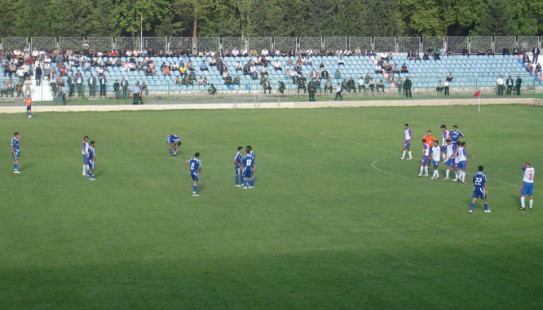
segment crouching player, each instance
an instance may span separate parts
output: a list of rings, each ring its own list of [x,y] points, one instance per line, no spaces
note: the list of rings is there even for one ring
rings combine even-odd
[[[246,154],[243,158],[242,160],[243,180],[243,185],[244,189],[251,188],[255,187],[254,186],[254,178],[253,174],[254,170],[254,158],[251,154],[251,151],[248,147],[246,150]]]
[[[433,170],[433,175],[431,179],[435,179],[439,178],[439,172],[438,168],[439,166],[442,149],[439,145],[439,141],[438,140],[434,140],[434,144],[431,148],[431,154]]]
[[[430,147],[427,145],[426,140],[427,139],[422,139],[423,149],[423,155],[421,160],[420,171],[418,177],[423,176],[423,171],[425,172],[424,176],[428,176],[428,163],[430,151]]]
[[[477,198],[484,200],[484,213],[489,213],[493,212],[488,208],[487,198],[488,190],[486,176],[483,172],[484,166],[478,166],[478,172],[474,175],[473,180],[474,188],[473,195],[473,199],[470,206],[469,213],[472,214]]]
[[[521,193],[521,208],[518,210],[525,210],[525,196],[529,196],[529,208],[532,209],[533,205],[533,190],[535,170],[536,169],[531,166],[531,163],[527,162],[526,162],[524,167],[522,169],[524,172],[523,183]]]
[[[177,154],[178,149],[181,144],[181,139],[176,135],[168,135],[167,138],[167,144],[168,142],[170,156],[176,156]]]

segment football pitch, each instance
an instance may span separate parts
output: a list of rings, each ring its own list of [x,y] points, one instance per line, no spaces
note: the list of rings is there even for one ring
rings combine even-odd
[[[234,110],[84,113],[37,113],[29,120],[22,114],[0,115],[0,130],[4,148],[0,155],[0,308],[7,309],[538,309],[543,302],[543,195],[536,172],[534,210],[518,211],[523,162],[530,161],[537,171],[543,168],[543,111],[542,107],[510,105],[506,106],[483,106],[480,114],[475,107],[346,108],[303,110]],[[468,159],[467,185],[442,179],[431,180],[427,177],[417,178],[422,138],[428,128],[439,138],[441,124],[457,125],[465,136],[467,152],[477,157]],[[252,145],[256,154],[255,189],[245,190],[234,187],[233,158],[238,145]],[[479,201],[473,214],[468,213],[473,187],[470,180],[478,165],[484,165],[489,184],[489,206],[493,213],[485,214]],[[96,182],[82,176],[81,140],[86,135],[96,142]],[[192,197],[192,182],[183,162],[200,152],[202,164],[198,197]],[[21,133],[20,175],[13,175],[9,143],[14,131]],[[404,123],[409,123],[414,135],[412,146],[414,161],[400,160]],[[178,134],[183,142],[179,156],[170,158],[165,138],[168,134]]]

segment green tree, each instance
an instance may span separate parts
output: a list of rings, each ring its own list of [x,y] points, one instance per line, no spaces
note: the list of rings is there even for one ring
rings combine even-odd
[[[120,1],[116,2],[112,20],[114,24],[119,31],[121,35],[126,34],[130,34],[133,38],[140,31],[140,19],[142,19],[143,28],[143,32],[149,35],[154,35],[154,30],[157,24],[159,24],[168,12],[169,4],[166,0],[139,0],[137,1]]]
[[[488,36],[494,35],[501,36],[511,35],[513,32],[512,17],[507,0],[488,0],[485,9],[486,14],[483,15],[479,23],[474,30],[473,34]]]

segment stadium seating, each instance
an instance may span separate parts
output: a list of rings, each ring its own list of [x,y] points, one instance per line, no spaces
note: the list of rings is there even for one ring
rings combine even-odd
[[[409,73],[400,74],[403,81],[408,75],[412,81],[414,91],[421,89],[435,90],[439,81],[443,81],[450,72],[455,77],[450,86],[452,90],[457,87],[469,88],[482,87],[495,87],[497,78],[502,74],[506,79],[510,74],[515,80],[518,75],[524,80],[524,86],[543,85],[543,78],[533,72],[527,72],[520,56],[506,55],[465,56],[459,55],[443,56],[441,60],[408,60],[403,54],[395,57],[390,61],[392,65],[396,64],[399,69],[404,62],[408,66]],[[168,64],[173,62],[188,61],[188,57],[151,57],[157,69],[157,73],[152,76],[145,75],[144,71],[125,71],[119,67],[109,67],[105,73],[108,83],[108,95],[113,96],[113,85],[116,80],[121,81],[124,77],[132,86],[137,82],[145,82],[148,86],[150,94],[159,95],[169,93],[190,95],[196,92],[205,92],[209,86],[198,85],[196,80],[193,86],[176,85],[175,81],[180,72],[173,70],[167,77],[158,69],[164,62]],[[386,83],[386,74],[375,73],[374,69],[377,62],[374,57],[354,56],[343,57],[345,64],[339,67],[342,78],[338,80],[334,79],[334,73],[338,67],[338,56],[311,56],[312,65],[302,65],[304,76],[308,78],[313,67],[320,73],[319,66],[323,61],[335,86],[344,79],[348,80],[352,77],[357,82],[360,77],[369,74],[376,83],[381,79],[385,84],[385,88],[395,88],[395,83]],[[251,58],[247,57],[225,57],[223,61],[232,76],[240,76],[240,85],[227,86],[215,66],[210,66],[208,71],[201,71],[199,65],[205,57],[191,57],[192,64],[195,68],[196,75],[205,77],[209,84],[213,83],[218,91],[225,94],[252,91],[262,91],[259,79],[252,79],[241,71],[236,72],[235,67],[238,61],[243,65]],[[290,57],[276,56],[270,58],[272,64],[278,58],[282,64],[283,72],[276,72],[271,64],[268,68],[268,77],[276,93],[280,81],[284,81],[287,91],[297,89],[290,79],[285,78],[285,70],[290,67],[286,64]],[[85,82],[92,72],[97,77],[96,67],[91,67],[89,71],[85,72],[79,68],[72,68],[70,73],[75,73],[78,69],[84,74]],[[6,81],[8,76],[2,76],[0,82]],[[260,66],[256,66],[259,73]],[[320,85],[325,85],[323,80]],[[127,60],[123,57],[122,61]]]

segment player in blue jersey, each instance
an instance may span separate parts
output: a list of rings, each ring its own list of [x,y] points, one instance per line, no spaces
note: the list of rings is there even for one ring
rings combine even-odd
[[[169,152],[170,156],[176,156],[179,147],[182,143],[181,144],[181,139],[176,135],[171,134],[173,135],[167,135],[167,141],[169,148]]]
[[[245,189],[250,188],[254,188],[254,158],[251,154],[251,151],[248,147],[246,150],[246,154],[243,158],[241,162],[242,163],[243,179],[243,188]]]
[[[14,136],[11,140],[11,145],[10,143],[11,151],[14,161],[14,169],[13,173],[15,174],[19,174],[20,172],[18,169],[19,165],[20,147],[21,145],[20,136],[19,132],[14,132]]]
[[[87,136],[85,136],[82,143],[81,147],[83,162],[82,174],[83,176],[87,176],[88,166],[88,151],[89,145],[88,140],[89,142],[89,137]]]
[[[407,152],[409,156],[408,160],[411,160],[412,158],[412,153],[410,149],[410,147],[412,135],[411,128],[410,130],[408,123],[404,124],[404,128],[403,151],[401,159],[402,161],[405,157],[406,153]]]
[[[430,152],[430,148],[427,143],[426,140],[427,139],[422,139],[423,149],[423,155],[421,160],[419,177],[422,176],[423,176],[423,171],[425,172],[424,176],[428,176],[428,163]]]
[[[88,164],[88,179],[92,181],[94,181],[93,173],[95,168],[96,162],[96,156],[94,147],[95,145],[95,141],[91,141],[89,144],[87,152]]]
[[[444,164],[446,164],[446,170],[445,172],[446,174],[444,179],[447,180],[449,179],[450,170],[453,169],[451,170],[456,171],[455,158],[454,154],[456,153],[456,144],[452,144],[452,142],[450,139],[446,139],[446,145],[443,150],[444,156]]]
[[[478,166],[478,172],[474,175],[473,179],[474,189],[472,198],[473,198],[470,206],[469,213],[472,214],[477,198],[484,200],[484,213],[489,213],[493,212],[488,208],[487,198],[488,190],[486,176],[483,172],[484,166]]]
[[[252,174],[253,184],[252,186],[254,187],[255,171],[255,158],[256,158],[254,150],[253,150],[251,145],[248,145],[245,149],[250,151],[250,154],[253,158],[253,170]]]
[[[449,137],[451,140],[453,144],[455,144],[461,140],[464,135],[463,136],[462,132],[458,131],[457,125],[454,125],[453,128],[453,130],[449,132]]]
[[[235,175],[235,187],[241,187],[240,182],[241,172],[241,168],[242,156],[241,152],[243,149],[243,147],[242,146],[238,146],[237,151],[233,159],[234,163]]]
[[[195,197],[199,196],[197,193],[197,188],[199,179],[200,171],[201,173],[202,164],[200,160],[200,152],[195,152],[194,157],[190,159],[185,162],[185,166],[190,173],[191,177],[193,181],[193,195],[191,196]]]

